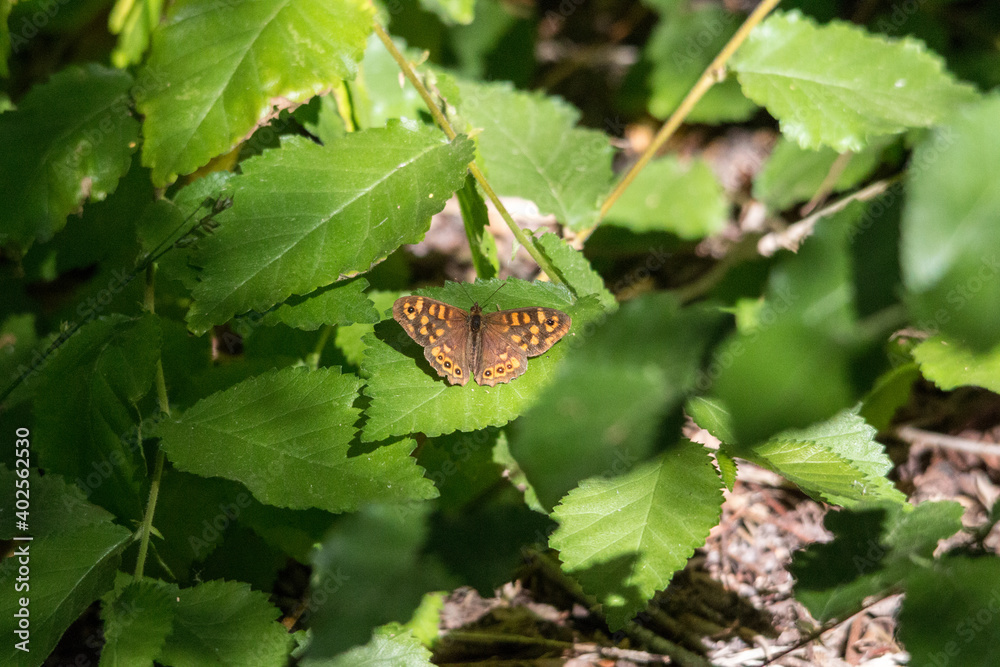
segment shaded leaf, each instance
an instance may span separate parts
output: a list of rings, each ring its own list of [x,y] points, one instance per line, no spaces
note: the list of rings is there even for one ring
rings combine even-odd
[[[353,648],[333,658],[323,659],[304,659],[301,664],[305,667],[432,667],[431,652],[410,632],[392,635],[377,631],[367,644]]]
[[[143,165],[151,167],[153,183],[160,186],[173,182],[179,174],[191,173],[214,157],[228,152],[282,108],[300,104],[354,74],[370,30],[373,7],[362,0],[283,0],[278,4],[239,0],[219,3],[214,0],[188,0],[173,4],[164,23],[154,32],[151,55],[138,80],[150,82],[134,90],[139,111],[144,117]]]
[[[595,296],[604,310],[610,313],[619,307],[614,297],[605,286],[604,279],[593,269],[582,252],[574,249],[554,233],[546,233],[534,240],[535,246],[555,267],[561,279],[578,299],[590,295]]]
[[[948,391],[961,386],[978,386],[1000,394],[1000,346],[989,352],[981,353],[970,351],[957,342],[944,336],[935,336],[915,346],[911,354],[919,365],[921,374],[942,389]]]
[[[148,581],[132,582],[119,592],[105,596],[101,609],[101,617],[104,623],[103,630],[104,644],[101,649],[100,667],[151,666],[160,654],[172,629],[175,614],[167,586]]]
[[[499,262],[496,245],[492,235],[488,232],[489,224],[488,210],[482,196],[478,191],[476,181],[470,173],[466,178],[465,185],[456,193],[460,208],[471,253],[473,265],[478,278],[483,280],[495,278],[499,269]]]
[[[357,322],[372,323],[379,321],[379,314],[363,292],[368,286],[368,281],[363,278],[356,278],[319,289],[303,297],[293,297],[263,316],[263,324],[268,325],[282,323],[295,328],[311,331],[316,330],[325,325],[353,324]]]

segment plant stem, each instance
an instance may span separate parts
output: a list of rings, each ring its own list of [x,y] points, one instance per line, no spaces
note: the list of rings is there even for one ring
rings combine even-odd
[[[144,565],[148,550],[149,542],[165,460],[165,456],[162,450],[158,446],[156,454],[149,495],[142,523],[139,529],[140,542],[135,571],[135,579],[141,579],[144,571]],[[146,267],[145,277],[144,308],[151,314],[155,313],[155,264],[151,263]],[[162,358],[157,358],[155,383],[156,382],[158,402],[161,413],[170,414],[169,404],[162,363]]]
[[[723,79],[726,72],[725,65],[749,34],[781,0],[763,0],[746,19],[742,25],[708,66],[668,120],[660,129],[655,138],[602,204],[597,223],[593,226],[580,232],[575,238],[575,245],[580,248],[622,194],[680,126],[697,103],[712,86]]]
[[[318,369],[321,356],[326,344],[334,330],[334,327],[330,325],[324,325],[320,332],[318,339],[313,351],[306,357],[306,364],[310,370],[314,370]]]
[[[469,163],[469,170],[510,229],[513,235],[546,274],[552,282],[561,283],[562,281],[555,269],[544,255],[537,249],[529,236],[519,227],[498,197],[475,162]],[[373,21],[374,30],[400,68],[405,77],[418,92],[438,126],[442,129],[449,140],[454,140],[457,134],[446,117],[403,54],[397,49],[391,38],[377,21]]]

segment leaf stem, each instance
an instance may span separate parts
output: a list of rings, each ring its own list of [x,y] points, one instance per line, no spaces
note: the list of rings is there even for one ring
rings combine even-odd
[[[763,0],[748,17],[708,66],[668,120],[660,129],[652,142],[604,201],[600,210],[597,223],[577,234],[574,244],[580,248],[608,212],[641,171],[652,159],[679,127],[697,103],[710,88],[725,77],[727,62],[751,32],[781,0]]]
[[[531,256],[552,282],[558,283],[562,282],[555,268],[541,252],[537,249],[532,240],[516,223],[486,179],[474,160],[469,165],[469,170],[484,192],[493,204],[517,240]],[[452,126],[416,73],[412,65],[396,47],[391,38],[377,21],[373,21],[374,30],[400,68],[404,75],[421,97],[436,123],[450,140],[454,140],[457,134]]]
[[[149,495],[142,523],[139,529],[139,551],[137,557],[135,571],[135,578],[140,580],[143,576],[144,568],[160,485],[165,462],[165,456],[163,450],[157,447],[153,473],[151,481]],[[156,366],[156,384],[158,401],[160,412],[169,416],[170,410],[161,357],[157,357]],[[144,308],[151,314],[155,313],[155,264],[151,263],[146,267],[145,276]]]

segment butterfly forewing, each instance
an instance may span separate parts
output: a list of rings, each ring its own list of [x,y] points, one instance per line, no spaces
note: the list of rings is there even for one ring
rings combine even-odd
[[[466,384],[471,374],[479,385],[494,386],[511,380],[526,372],[527,358],[542,354],[566,334],[571,326],[571,317],[559,310],[537,307],[484,313],[476,303],[469,312],[427,297],[409,296],[398,299],[393,306],[393,317],[413,339],[424,348],[425,356],[438,373],[454,384]]]
[[[470,335],[468,311],[419,295],[398,298],[393,305],[393,317],[413,340],[423,347],[425,357],[438,374],[448,379],[451,384],[465,385],[473,374],[467,359],[468,344]]]

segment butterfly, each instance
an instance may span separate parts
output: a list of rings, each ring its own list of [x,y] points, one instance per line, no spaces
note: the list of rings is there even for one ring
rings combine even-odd
[[[393,306],[393,317],[413,340],[424,348],[424,355],[434,369],[452,384],[465,385],[471,377],[479,384],[492,387],[499,383],[506,383],[523,374],[527,368],[527,358],[540,355],[549,349],[570,330],[571,316],[556,309],[538,307],[503,310],[484,314],[477,302],[469,311],[423,296],[405,296],[396,300]]]

